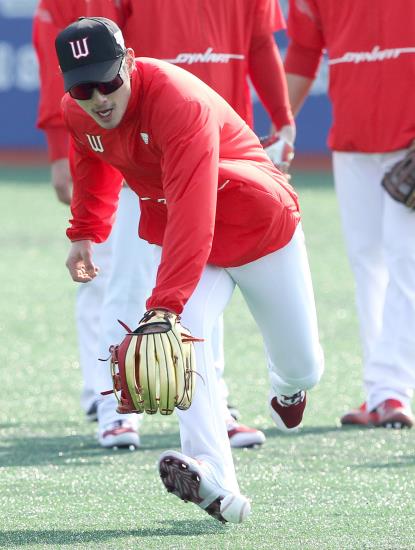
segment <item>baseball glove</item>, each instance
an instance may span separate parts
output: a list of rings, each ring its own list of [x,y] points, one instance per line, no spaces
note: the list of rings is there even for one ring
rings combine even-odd
[[[147,311],[140,322],[138,328],[133,331],[119,320],[121,325],[128,331],[122,343],[111,347],[111,372],[113,380],[113,389],[102,394],[114,393],[118,401],[117,413],[143,413],[154,414],[158,411],[163,415],[171,415],[175,407],[182,410],[188,409],[192,401],[195,385],[196,366],[193,342],[202,340],[192,336],[188,330],[181,326],[179,316],[169,311],[157,309]]]
[[[381,183],[385,189],[393,199],[404,204],[410,208],[415,210],[415,141],[414,141],[403,159],[395,164],[384,176]]]

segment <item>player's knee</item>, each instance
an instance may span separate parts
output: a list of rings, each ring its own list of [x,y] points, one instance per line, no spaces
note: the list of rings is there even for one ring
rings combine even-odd
[[[319,347],[314,353],[310,353],[309,357],[306,359],[307,363],[307,371],[308,373],[304,380],[304,385],[301,387],[306,390],[307,390],[312,388],[319,383],[320,380],[324,371],[324,358],[323,351]]]
[[[324,368],[324,357],[321,348],[318,348],[310,351],[302,356],[298,364],[296,369],[293,369],[293,374],[290,382],[304,390],[308,390],[317,385],[321,378]]]
[[[296,356],[296,358],[291,357],[285,362],[278,364],[283,368],[278,368],[276,364],[270,363],[269,368],[270,383],[276,393],[281,393],[281,388],[298,388],[304,390],[308,390],[314,387],[319,381],[323,373],[324,367],[324,358],[320,347],[315,349],[303,352],[300,356]]]

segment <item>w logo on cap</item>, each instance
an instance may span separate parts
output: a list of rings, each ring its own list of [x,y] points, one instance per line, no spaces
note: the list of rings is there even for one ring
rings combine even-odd
[[[72,52],[75,59],[78,59],[82,57],[87,57],[89,54],[89,50],[87,45],[87,41],[88,37],[86,37],[81,40],[76,40],[75,42],[71,41],[69,42],[71,46]]]

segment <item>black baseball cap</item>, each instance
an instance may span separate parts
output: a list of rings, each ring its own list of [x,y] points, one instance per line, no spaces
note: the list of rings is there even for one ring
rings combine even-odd
[[[76,85],[91,82],[109,82],[116,77],[120,69],[125,50],[125,46],[122,33],[118,26],[110,19],[99,17],[81,17],[58,34],[55,43],[56,50],[61,70],[63,75],[65,92],[69,90]]]

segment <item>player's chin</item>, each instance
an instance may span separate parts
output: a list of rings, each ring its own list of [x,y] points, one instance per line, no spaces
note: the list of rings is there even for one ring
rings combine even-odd
[[[107,119],[103,118],[96,113],[93,114],[93,117],[100,127],[107,129],[112,129],[118,126],[120,122],[121,118],[117,112],[116,110],[112,110],[110,115]]]
[[[108,121],[103,121],[94,117],[97,123],[103,128],[108,130],[116,128],[119,124],[120,120],[117,119],[116,121],[115,119]]]

